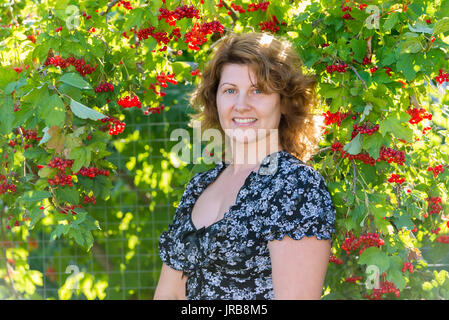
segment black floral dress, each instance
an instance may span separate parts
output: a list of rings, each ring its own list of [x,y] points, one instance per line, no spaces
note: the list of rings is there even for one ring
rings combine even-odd
[[[194,175],[187,185],[168,230],[162,233],[159,240],[159,251],[162,261],[173,269],[183,271],[183,276],[187,276],[186,287],[186,298],[190,300],[252,300],[273,299],[272,271],[268,246],[268,241],[281,240],[286,235],[297,240],[305,237],[315,236],[319,239],[332,239],[336,212],[324,179],[321,174],[286,151],[282,150],[266,156],[261,164],[257,173],[253,171],[247,177],[237,196],[235,204],[231,206],[222,219],[209,226],[197,230],[191,219],[192,208],[201,194],[219,175],[229,164],[225,162],[218,163],[214,168]]]

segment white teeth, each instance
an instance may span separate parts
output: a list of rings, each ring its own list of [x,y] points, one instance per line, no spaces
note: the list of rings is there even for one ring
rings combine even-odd
[[[258,119],[252,118],[248,118],[244,119],[234,119],[235,122],[242,123],[248,123],[256,121]]]

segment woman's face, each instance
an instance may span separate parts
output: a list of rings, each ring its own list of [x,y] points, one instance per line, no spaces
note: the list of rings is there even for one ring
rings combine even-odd
[[[261,140],[267,137],[270,133],[270,129],[278,129],[281,115],[280,100],[280,95],[276,93],[261,92],[257,87],[256,78],[253,72],[247,65],[235,64],[226,64],[223,68],[217,91],[216,100],[220,123],[227,136],[243,143],[253,143]],[[265,129],[265,131],[258,129]]]

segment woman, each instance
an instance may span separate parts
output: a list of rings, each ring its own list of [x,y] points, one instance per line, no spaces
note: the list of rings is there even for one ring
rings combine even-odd
[[[299,159],[307,161],[314,152],[319,140],[313,117],[309,112],[316,102],[315,92],[316,78],[302,73],[300,59],[289,42],[261,33],[229,35],[222,40],[209,64],[203,73],[203,80],[191,96],[191,103],[199,112],[191,118],[201,120],[202,129],[217,128],[233,146],[224,150],[223,157],[231,156],[231,161],[218,163],[213,169],[195,174],[187,185],[168,231],[162,233],[159,245],[160,255],[163,262],[160,278],[155,294],[156,299],[320,299],[329,258],[335,218],[335,209],[323,177]],[[254,163],[247,160],[254,154],[259,155]]]

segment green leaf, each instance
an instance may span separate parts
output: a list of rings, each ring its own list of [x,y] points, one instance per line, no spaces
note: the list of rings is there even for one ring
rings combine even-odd
[[[389,15],[384,24],[384,28],[386,31],[390,31],[396,24],[399,20],[399,15],[397,12],[393,12],[393,13]]]
[[[37,206],[31,210],[30,216],[31,220],[30,219],[30,224],[29,228],[32,229],[33,229],[36,224],[40,219],[44,217],[43,210],[39,209],[41,208]]]
[[[449,31],[449,17],[444,17],[444,18],[436,22],[433,32],[435,36],[436,35],[440,33],[444,33],[448,31]]]
[[[377,266],[379,268],[379,272],[380,274],[388,270],[390,263],[389,258],[385,252],[381,251],[381,249],[373,246],[363,251],[359,258],[358,263],[359,264],[364,264],[368,266],[371,265]]]
[[[375,159],[379,158],[379,153],[382,146],[387,144],[386,143],[386,142],[382,135],[377,132],[376,132],[371,135],[372,136],[366,135],[364,136],[363,143],[363,149],[367,151],[370,156],[371,157]]]
[[[3,134],[8,134],[12,131],[14,118],[13,103],[13,102],[10,96],[5,99],[7,103],[0,103],[0,133]]]
[[[350,46],[352,50],[354,53],[354,59],[360,62],[361,62],[366,55],[367,45],[366,46],[366,41],[362,40],[359,40],[355,38],[353,38],[350,42]]]
[[[413,80],[416,74],[414,67],[413,59],[411,54],[402,54],[396,64],[397,70],[402,71],[407,81],[409,81]]]
[[[109,196],[112,185],[110,181],[105,176],[101,175],[94,177],[94,179],[93,192],[95,197],[105,199]]]
[[[71,204],[78,204],[79,202],[79,193],[76,187],[70,187],[67,186],[63,187],[59,187],[55,190],[55,194],[59,202],[67,202]]]
[[[413,28],[409,23],[408,25],[409,29],[413,32],[426,33],[431,34],[433,33],[433,29],[428,27],[427,24],[422,23],[424,22],[419,22],[419,20]]]
[[[47,127],[45,127],[42,131],[44,135],[43,136],[38,145],[40,145],[48,142],[51,138],[51,136],[48,131],[50,129]]]
[[[55,168],[45,167],[41,169],[38,172],[39,177],[44,178],[51,178],[57,173],[57,169]]]
[[[9,66],[8,67],[2,66],[0,66],[0,75],[1,73],[0,82],[0,88],[3,88],[10,83],[14,81],[14,79],[17,79],[17,74],[14,70],[14,69]]]
[[[51,193],[47,191],[39,190],[35,191],[30,191],[24,192],[24,194],[22,198],[22,200],[31,202],[35,202],[40,201],[47,198],[51,197]]]
[[[132,10],[131,11],[127,16],[126,21],[126,22],[122,28],[124,29],[122,30],[129,30],[134,26],[136,26],[138,30],[138,28],[142,23],[144,11],[144,9],[140,8],[136,8]]]
[[[92,88],[89,83],[84,80],[79,74],[75,73],[65,73],[60,79],[60,81],[67,84],[80,89],[92,89]]]
[[[46,125],[50,127],[54,125],[61,127],[64,125],[65,119],[66,114],[64,105],[60,97],[56,94],[48,97],[45,102],[42,106],[40,110],[40,114],[41,118],[45,121]]]
[[[50,238],[52,240],[54,240],[60,237],[61,235],[61,234],[65,233],[65,231],[68,227],[68,225],[58,224],[53,232],[51,233]]]
[[[395,285],[399,290],[403,290],[406,286],[406,280],[401,270],[395,269],[391,269],[390,267],[390,269],[387,273],[387,281],[393,282]]]
[[[76,173],[77,172],[84,166],[87,167],[89,166],[91,159],[91,152],[89,148],[83,147],[77,147],[72,149],[70,153],[69,158],[74,160],[74,162],[72,166],[72,171]]]
[[[362,149],[362,145],[363,139],[361,134],[359,132],[354,138],[354,139],[344,146],[343,150],[350,154],[355,155],[360,153]]]
[[[419,52],[423,50],[423,48],[421,44],[421,40],[418,34],[408,32],[404,35],[406,35],[406,39],[401,42],[401,48],[400,53],[415,53]]]
[[[409,214],[405,210],[397,209],[393,217],[393,221],[397,228],[399,229],[404,228],[408,228],[406,229],[411,230],[414,228],[414,224]]]
[[[384,137],[387,132],[392,132],[394,136],[402,139],[408,142],[412,142],[413,136],[413,130],[401,124],[401,117],[398,111],[390,114],[387,118],[382,121],[379,126],[379,131]]]
[[[105,118],[107,116],[105,116],[99,112],[92,109],[72,99],[71,102],[70,106],[73,113],[78,117],[82,119],[89,119],[97,121],[97,120]]]

